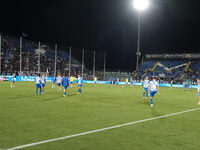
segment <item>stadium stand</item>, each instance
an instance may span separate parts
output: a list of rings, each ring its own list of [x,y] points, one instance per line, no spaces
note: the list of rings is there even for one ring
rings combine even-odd
[[[20,63],[19,38],[14,37],[10,36],[3,36],[2,39],[2,70],[3,74],[10,74],[15,73],[19,74],[20,67]],[[38,55],[36,51],[38,48],[38,43],[30,41],[23,39],[22,52],[22,70],[24,74],[30,74],[28,75],[34,74],[38,72]],[[48,72],[50,76],[54,74],[55,53],[55,48],[49,44],[47,43],[42,43],[40,48],[44,51],[43,52],[40,57],[40,72]],[[62,49],[58,49],[57,54],[57,73],[66,73],[68,72],[69,64],[69,56],[67,52],[66,52]],[[72,57],[71,62],[71,72],[74,74],[81,71],[81,67],[80,63],[76,58]]]
[[[136,79],[141,79],[145,77],[146,76],[157,76],[164,79],[166,81],[174,80],[176,82],[182,82],[183,80],[190,79],[191,81],[195,81],[199,75],[200,71],[200,59],[195,59],[189,58],[191,59],[185,58],[179,58],[177,61],[177,58],[159,58],[161,59],[155,58],[148,58],[146,57],[144,62],[140,65],[139,70],[136,77],[138,78]]]

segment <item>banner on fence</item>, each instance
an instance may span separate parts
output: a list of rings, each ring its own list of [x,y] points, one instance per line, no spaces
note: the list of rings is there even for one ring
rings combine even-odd
[[[16,81],[30,81],[34,82],[35,80],[35,76],[16,76],[15,82]],[[173,87],[178,88],[184,88],[184,85],[182,84],[173,84]],[[98,81],[95,83],[100,84],[110,84],[110,81]],[[90,84],[94,84],[94,81],[88,80],[83,80],[83,83]],[[159,84],[160,87],[169,87],[172,85],[168,84]],[[46,82],[51,82],[53,77],[46,77]],[[140,83],[134,82],[133,85],[142,86],[143,84],[144,83]],[[7,81],[12,81],[12,76],[4,76],[9,80]],[[190,88],[197,88],[197,85],[190,85]],[[119,82],[120,85],[124,85],[127,83],[123,82]],[[77,79],[76,78],[75,83],[77,83]],[[130,85],[131,85],[130,81],[129,84]],[[117,82],[114,83],[117,84]]]

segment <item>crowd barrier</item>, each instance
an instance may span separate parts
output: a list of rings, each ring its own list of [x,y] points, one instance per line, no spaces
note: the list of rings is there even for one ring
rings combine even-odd
[[[16,76],[15,82],[16,81],[35,81],[35,76]],[[95,83],[100,84],[110,84],[110,81],[98,81]],[[173,84],[173,87],[178,88],[184,88],[183,84]],[[83,80],[83,83],[90,84],[94,84],[94,81],[90,80]],[[160,87],[170,87],[170,84],[159,84]],[[53,77],[46,77],[46,82],[51,82]],[[5,76],[3,77],[8,79],[8,81],[12,81],[12,76]],[[143,86],[142,85],[144,84],[142,83],[138,83],[134,82],[133,85]],[[197,88],[197,85],[190,85],[189,89],[190,88]],[[127,83],[123,82],[119,82],[120,85],[124,85]],[[77,79],[76,78],[75,83],[77,83]],[[129,85],[131,84],[129,81]],[[2,76],[1,79],[3,78]]]

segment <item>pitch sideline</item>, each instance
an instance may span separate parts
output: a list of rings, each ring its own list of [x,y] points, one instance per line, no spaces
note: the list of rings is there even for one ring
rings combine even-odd
[[[27,144],[6,149],[7,150],[15,150],[24,148],[38,145],[51,142],[67,139],[80,136],[94,133],[103,131],[113,129],[122,127],[135,124],[148,121],[155,120],[163,118],[167,118],[168,117],[177,115],[189,112],[191,112],[195,111],[200,110],[200,108],[194,108],[196,109],[192,109],[184,111],[174,113],[166,115],[150,118],[142,120],[135,121],[119,125],[109,127],[95,130],[90,131],[76,134],[66,136],[52,139],[47,140],[43,141],[41,141],[33,143]]]

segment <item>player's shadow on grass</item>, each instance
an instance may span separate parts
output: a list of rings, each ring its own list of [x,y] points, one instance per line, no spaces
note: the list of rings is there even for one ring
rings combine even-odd
[[[151,107],[151,113],[153,117],[158,117],[164,115],[159,112],[159,110],[158,112],[154,106],[152,109]]]
[[[6,98],[9,100],[15,100],[19,99],[32,98],[34,96],[14,96],[16,97]]]
[[[60,99],[63,100],[63,98],[65,98],[67,101],[67,98],[73,97],[80,94],[72,93],[71,93],[67,95],[67,97],[63,97],[63,95],[57,95],[55,98],[55,96],[50,98],[42,99],[45,101],[51,101]]]
[[[73,97],[78,95],[80,94],[75,93],[71,93],[66,96],[68,97]]]
[[[157,117],[165,114],[160,113],[156,108],[156,107],[155,105],[152,109],[150,106],[150,101],[148,100],[139,100],[141,101],[137,101],[138,103],[146,106],[149,108],[151,108],[151,113],[153,117]]]

